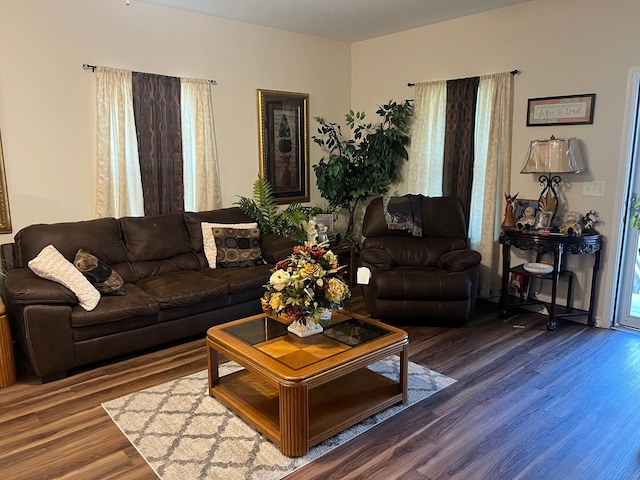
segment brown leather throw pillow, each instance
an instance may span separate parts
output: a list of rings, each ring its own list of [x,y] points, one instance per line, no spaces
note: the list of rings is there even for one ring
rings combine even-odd
[[[102,295],[125,295],[124,281],[120,275],[116,272],[105,262],[83,249],[79,249],[74,258],[74,265],[95,287]]]

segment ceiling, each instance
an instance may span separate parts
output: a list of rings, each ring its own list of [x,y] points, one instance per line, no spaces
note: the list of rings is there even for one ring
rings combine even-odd
[[[457,18],[524,2],[531,0],[130,0],[133,5],[136,1],[209,15],[304,34],[351,43]]]

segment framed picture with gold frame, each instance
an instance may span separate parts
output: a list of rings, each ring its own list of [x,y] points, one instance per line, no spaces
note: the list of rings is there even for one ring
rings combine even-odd
[[[309,193],[308,113],[309,94],[258,89],[258,96],[260,164],[260,175],[268,180],[273,190],[274,197],[277,203],[309,202],[310,198]]]
[[[12,227],[9,208],[9,203],[6,183],[6,179],[1,135],[0,136],[0,234],[12,233]]]

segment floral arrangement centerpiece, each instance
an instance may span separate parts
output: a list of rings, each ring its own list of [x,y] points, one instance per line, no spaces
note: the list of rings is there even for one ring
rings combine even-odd
[[[317,245],[308,243],[294,247],[293,254],[277,263],[268,282],[265,286],[267,290],[261,300],[263,311],[278,316],[285,316],[292,320],[289,330],[300,336],[305,336],[323,331],[319,323],[320,317],[327,309],[332,310],[344,308],[351,298],[351,291],[340,274],[344,266],[339,266],[337,256],[327,248],[328,241]]]

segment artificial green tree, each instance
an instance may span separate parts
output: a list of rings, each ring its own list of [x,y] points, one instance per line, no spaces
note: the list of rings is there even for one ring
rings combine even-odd
[[[355,214],[360,203],[373,196],[386,194],[390,186],[397,181],[401,162],[408,159],[409,130],[412,105],[408,100],[401,103],[390,101],[385,105],[379,107],[376,113],[381,119],[379,124],[364,123],[365,113],[351,111],[345,115],[346,122],[352,133],[348,139],[343,136],[339,125],[328,121],[322,117],[314,117],[319,124],[318,135],[312,137],[315,143],[328,150],[328,157],[323,157],[313,168],[315,172],[319,191],[332,207],[342,208],[348,210],[348,222],[345,238],[352,240]]]

